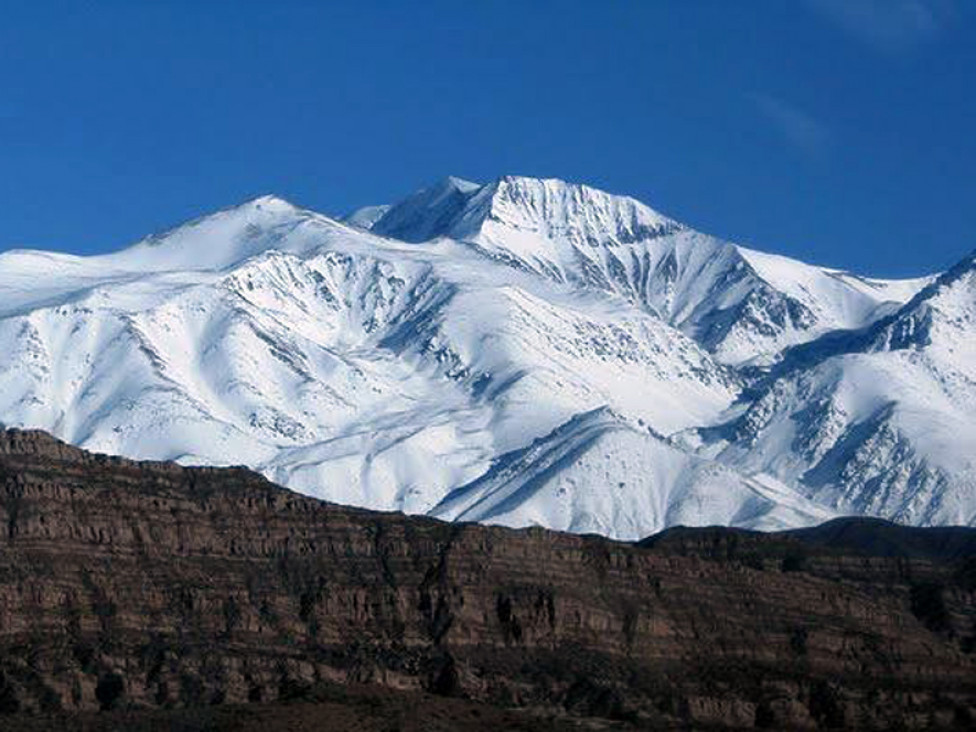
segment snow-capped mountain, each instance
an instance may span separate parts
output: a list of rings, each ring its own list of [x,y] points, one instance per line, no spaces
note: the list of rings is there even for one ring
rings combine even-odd
[[[920,523],[973,521],[971,442],[942,440],[927,422],[955,415],[961,425],[941,424],[956,437],[967,433],[967,401],[975,393],[965,350],[973,295],[961,276],[894,282],[867,279],[757,252],[700,234],[627,197],[553,180],[506,177],[485,186],[450,178],[392,205],[366,207],[338,221],[268,196],[196,220],[112,254],[85,258],[23,250],[0,255],[0,422],[43,428],[82,447],[132,456],[218,464],[245,463],[297,490],[345,503],[516,525],[535,524],[633,539],[675,523],[723,523],[764,528],[804,525],[847,511],[889,515]],[[910,470],[876,467],[910,455]],[[916,399],[901,382],[920,390]]]

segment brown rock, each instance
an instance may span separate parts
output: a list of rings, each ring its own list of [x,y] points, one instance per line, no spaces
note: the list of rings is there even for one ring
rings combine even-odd
[[[460,525],[331,505],[287,491],[244,469],[191,468],[91,455],[38,432],[0,431],[0,712],[194,707],[310,698],[321,685],[363,683],[637,725],[702,724],[788,728],[965,725],[976,716],[976,589],[969,557],[875,556],[794,537],[715,529],[670,531],[640,546],[547,531]]]

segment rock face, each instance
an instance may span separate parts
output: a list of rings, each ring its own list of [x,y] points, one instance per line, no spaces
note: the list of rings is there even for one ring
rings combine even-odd
[[[966,725],[976,719],[976,569],[973,530],[905,530],[878,522],[848,522],[802,533],[763,534],[727,529],[674,529],[635,545],[535,529],[517,531],[335,506],[287,491],[244,469],[190,468],[89,454],[36,431],[0,431],[0,713],[147,707],[187,707],[302,698],[322,683],[368,683],[397,690],[414,690],[644,726],[680,724],[781,728]]]

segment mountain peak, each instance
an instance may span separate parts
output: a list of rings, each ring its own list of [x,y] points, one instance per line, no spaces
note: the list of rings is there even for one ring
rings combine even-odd
[[[419,242],[446,235],[457,218],[463,214],[471,198],[484,188],[478,184],[450,176],[434,184],[415,192],[400,202],[390,207],[372,226],[371,230],[378,234],[411,242]]]
[[[372,227],[376,233],[416,242],[443,236],[466,241],[479,239],[491,229],[501,227],[518,232],[529,232],[547,239],[565,239],[576,245],[584,244],[592,246],[622,244],[653,238],[682,229],[682,225],[628,196],[615,195],[584,185],[551,178],[505,175],[484,186],[452,177],[417,192],[390,208]]]
[[[151,235],[124,250],[108,256],[125,269],[152,271],[163,269],[207,270],[224,268],[262,251],[281,246],[276,231],[283,226],[291,226],[311,215],[277,195],[265,194],[236,205],[187,221],[162,232]],[[206,246],[201,249],[200,242],[206,242]]]
[[[454,176],[447,176],[438,183],[436,187],[447,188],[459,191],[463,193],[469,193],[482,187],[481,184],[476,183]]]
[[[538,178],[510,175],[499,178],[495,183],[493,197],[496,201],[505,200],[518,205],[534,208],[541,214],[567,216],[580,213],[582,209],[616,209],[634,213],[645,219],[676,224],[672,220],[632,197],[611,193],[583,184],[570,182],[555,178]]]
[[[265,194],[248,200],[230,210],[257,210],[261,211],[291,213],[300,210],[295,205],[283,198],[274,194]]]
[[[581,184],[550,178],[534,178],[519,176],[504,176],[480,192],[472,202],[472,209],[477,202],[477,211],[469,212],[456,230],[457,238],[475,239],[482,243],[500,242],[502,238],[511,240],[512,235],[576,247],[598,247],[623,245],[652,239],[681,230],[684,226],[630,197],[613,194]],[[541,241],[526,241],[520,256],[536,249]]]

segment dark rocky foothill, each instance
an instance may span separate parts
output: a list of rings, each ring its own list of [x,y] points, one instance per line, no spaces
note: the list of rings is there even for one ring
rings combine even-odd
[[[38,431],[0,430],[0,715],[3,728],[312,729],[327,720],[332,728],[392,729],[743,728],[793,729],[973,727],[976,719],[976,529],[909,529],[871,520],[846,520],[799,532],[764,534],[728,529],[673,529],[637,544],[532,529],[520,531],[366,511],[329,504],[285,490],[242,468],[191,468],[88,454]]]

